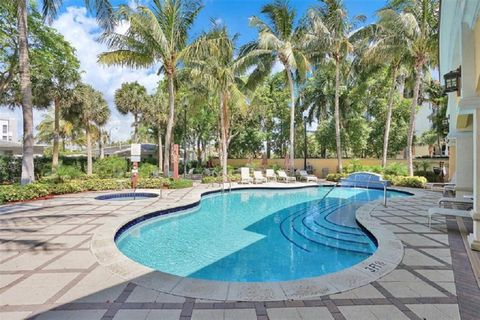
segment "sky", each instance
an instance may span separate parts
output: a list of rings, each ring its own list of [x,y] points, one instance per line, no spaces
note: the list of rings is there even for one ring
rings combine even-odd
[[[141,69],[137,70],[121,67],[107,67],[97,64],[97,56],[108,49],[106,46],[96,41],[101,32],[93,15],[86,10],[83,0],[64,0],[57,17],[52,23],[52,27],[56,28],[74,47],[81,64],[82,74],[82,80],[103,93],[110,107],[112,115],[106,128],[111,134],[113,140],[127,140],[131,134],[132,117],[119,114],[113,103],[114,91],[119,88],[123,82],[131,82],[136,81],[145,86],[151,94],[160,78],[156,73],[156,69]],[[253,15],[261,16],[260,11],[262,6],[270,1],[263,0],[203,0],[204,7],[200,13],[191,31],[191,37],[193,38],[209,28],[212,20],[225,23],[232,34],[239,34],[238,46],[256,38],[257,34],[256,30],[248,26],[248,18]],[[350,16],[363,15],[367,17],[366,23],[373,22],[375,18],[375,12],[386,4],[386,0],[343,0]],[[309,0],[290,0],[290,4],[297,10],[297,19],[304,14],[309,7],[316,5],[319,1]],[[12,111],[0,106],[0,114],[12,115],[17,118],[18,138],[22,136],[22,126],[21,109]],[[34,109],[34,127],[42,120],[44,113]],[[135,5],[135,1],[129,0],[113,0],[114,5],[123,4]],[[127,26],[120,26],[120,32]]]

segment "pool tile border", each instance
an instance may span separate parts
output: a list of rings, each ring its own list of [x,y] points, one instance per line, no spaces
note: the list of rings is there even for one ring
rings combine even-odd
[[[149,218],[195,207],[200,203],[202,196],[221,191],[220,188],[210,189],[196,187],[192,189],[175,206],[166,206],[161,210],[152,212],[150,208],[129,215],[120,220],[114,220],[97,229],[92,239],[90,249],[102,267],[126,280],[147,288],[170,294],[195,298],[226,301],[272,301],[305,299],[334,294],[360,287],[377,280],[394,270],[402,260],[404,252],[403,244],[392,232],[382,226],[379,221],[369,215],[378,206],[383,205],[381,200],[370,202],[357,209],[356,215],[357,221],[378,240],[378,248],[372,256],[352,267],[333,273],[307,279],[277,282],[252,282],[248,283],[213,281],[181,277],[154,270],[131,260],[120,252],[115,243],[116,237],[132,225]],[[280,185],[273,187],[251,186],[231,188],[235,190],[257,188],[262,189],[293,189],[318,186],[314,184],[302,184],[296,186],[288,185]],[[411,189],[396,188],[392,190],[411,193]],[[414,192],[413,197],[423,195],[425,191],[419,190]]]

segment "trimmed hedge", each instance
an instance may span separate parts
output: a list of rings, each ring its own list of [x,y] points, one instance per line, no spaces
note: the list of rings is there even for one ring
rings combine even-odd
[[[94,177],[81,180],[72,180],[57,183],[42,181],[23,186],[17,184],[0,186],[0,204],[10,202],[29,200],[45,197],[51,195],[57,195],[80,192],[89,191],[120,190],[131,188],[130,179],[101,179]],[[163,178],[152,178],[144,179],[140,178],[138,184],[138,188],[147,189],[158,189],[163,187],[167,187],[173,189],[192,187],[193,181],[185,179],[174,180]]]

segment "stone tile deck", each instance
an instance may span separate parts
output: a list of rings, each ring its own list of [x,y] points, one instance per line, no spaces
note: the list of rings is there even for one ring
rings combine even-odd
[[[425,217],[428,207],[435,206],[439,194],[426,192],[420,197],[391,200],[388,207],[376,206],[371,213],[372,217],[396,234],[406,248],[401,264],[386,276],[364,286],[346,292],[304,300],[241,302],[204,300],[161,293],[124,280],[101,266],[90,250],[92,236],[107,223],[136,211],[151,211],[177,206],[185,202],[194,190],[206,186],[197,186],[192,189],[164,190],[163,199],[151,199],[134,202],[102,202],[92,199],[99,193],[84,193],[0,207],[0,319],[80,319],[134,319],[253,320],[368,319],[480,319],[480,292],[478,275],[480,270],[473,271],[469,259],[480,259],[479,252],[467,252],[465,238],[472,224],[468,219],[435,217],[433,228],[428,230]]]

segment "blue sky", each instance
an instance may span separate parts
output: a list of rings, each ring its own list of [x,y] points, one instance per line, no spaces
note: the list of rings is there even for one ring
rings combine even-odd
[[[256,38],[256,33],[255,29],[248,27],[248,18],[253,15],[260,15],[262,6],[271,1],[263,0],[203,0],[204,7],[200,13],[192,31],[196,35],[209,28],[211,19],[219,19],[227,25],[232,34],[236,33],[240,33],[240,45]],[[375,21],[375,12],[386,4],[387,0],[344,0],[344,3],[350,16],[363,15],[367,16],[367,23]],[[306,12],[309,7],[317,5],[319,2],[315,0],[290,0],[290,4],[297,10],[297,19]],[[63,10],[69,6],[84,6],[84,0],[64,0]],[[127,1],[113,1],[114,4],[121,4]]]
[[[112,116],[106,127],[112,134],[113,140],[127,140],[131,133],[132,116],[119,114],[113,103],[114,91],[119,88],[123,82],[131,82],[136,81],[145,86],[151,94],[160,78],[156,73],[157,68],[135,70],[118,66],[108,67],[97,64],[97,55],[109,49],[104,45],[96,41],[101,31],[94,17],[84,9],[84,0],[64,0],[57,17],[52,24],[76,50],[77,57],[79,58],[82,71],[82,80],[102,92],[110,107]],[[241,34],[237,45],[241,45],[256,38],[256,30],[248,26],[248,18],[253,15],[260,15],[261,7],[269,1],[265,0],[204,0],[204,6],[192,30],[193,36],[197,35],[210,27],[211,19],[219,19],[227,25],[232,34],[237,33]],[[386,4],[387,0],[343,0],[350,16],[364,14],[367,18],[367,23],[375,21],[375,12]],[[308,7],[318,4],[317,0],[290,0],[291,5],[297,10],[298,18],[304,14]],[[13,111],[0,107],[0,114],[16,117],[18,132],[17,137],[21,137],[22,127],[21,109],[17,109]],[[34,125],[40,124],[45,111],[34,110]],[[113,0],[114,6],[123,3],[132,5],[134,0]],[[126,31],[126,26],[119,27],[119,31]]]

